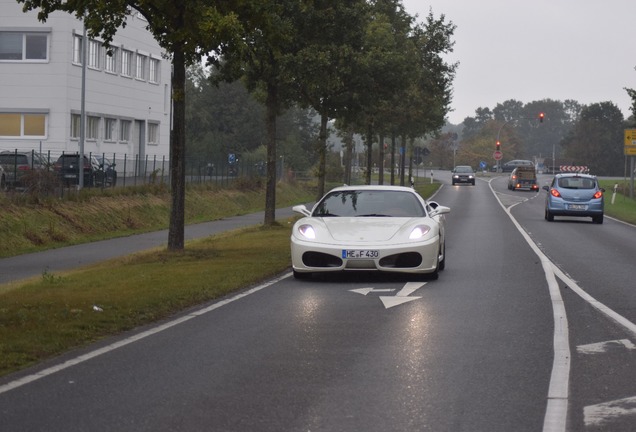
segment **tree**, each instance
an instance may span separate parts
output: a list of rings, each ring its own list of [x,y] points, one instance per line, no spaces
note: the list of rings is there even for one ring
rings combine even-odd
[[[148,28],[162,48],[171,55],[173,70],[171,81],[173,108],[173,128],[171,132],[170,143],[171,208],[168,236],[168,249],[175,251],[184,249],[185,209],[185,95],[186,67],[199,61],[205,55],[214,50],[222,51],[229,45],[237,46],[242,27],[236,16],[229,8],[235,6],[234,2],[215,2],[203,0],[126,0],[118,1],[96,0],[16,0],[24,5],[24,11],[38,9],[38,17],[42,22],[46,20],[52,12],[61,11],[71,13],[84,22],[90,37],[101,36],[106,46],[110,43],[119,28],[125,26],[130,13],[130,8],[139,12],[148,22]]]
[[[630,108],[630,109],[632,113],[632,123],[636,125],[636,90],[628,88],[624,88],[632,100],[632,104]]]
[[[578,122],[562,142],[566,157],[572,164],[588,166],[591,172],[597,175],[616,175],[620,173],[623,159],[623,139],[624,117],[619,108],[611,102],[603,102],[589,105],[583,108]]]
[[[295,78],[286,65],[293,61],[296,38],[298,34],[298,27],[302,22],[303,2],[288,0],[272,0],[265,2],[255,1],[235,10],[246,29],[243,42],[245,48],[227,51],[224,56],[216,56],[209,59],[219,72],[217,79],[232,81],[241,78],[249,90],[257,95],[265,103],[265,112],[267,163],[266,195],[264,225],[275,224],[276,180],[277,152],[276,148],[277,136],[277,116],[294,102],[294,89],[292,85]]]

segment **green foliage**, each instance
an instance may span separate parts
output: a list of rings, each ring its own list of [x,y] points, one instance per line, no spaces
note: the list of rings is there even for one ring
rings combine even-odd
[[[610,101],[588,105],[582,109],[579,121],[562,142],[565,152],[565,158],[574,165],[583,165],[588,166],[593,174],[600,175],[618,175],[622,173],[624,161],[623,142],[623,131],[625,126],[623,115],[619,108]]]

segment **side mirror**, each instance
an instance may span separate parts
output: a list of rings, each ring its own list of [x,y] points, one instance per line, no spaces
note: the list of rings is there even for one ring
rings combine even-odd
[[[311,213],[310,212],[306,207],[305,205],[297,205],[292,208],[293,211],[301,214],[308,217]]]
[[[543,190],[548,191],[550,190],[550,187],[548,185],[544,185],[542,188]]]
[[[439,215],[446,214],[450,213],[451,208],[444,206],[438,205],[438,207],[433,210],[430,214],[430,216],[435,216]]]

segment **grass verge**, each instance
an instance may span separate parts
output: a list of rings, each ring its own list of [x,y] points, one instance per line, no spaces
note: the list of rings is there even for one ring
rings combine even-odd
[[[636,200],[629,197],[629,183],[625,181],[605,180],[600,180],[600,186],[606,189],[605,196],[605,214],[628,223],[635,224],[636,226]],[[612,202],[615,185],[618,185],[613,204]]]

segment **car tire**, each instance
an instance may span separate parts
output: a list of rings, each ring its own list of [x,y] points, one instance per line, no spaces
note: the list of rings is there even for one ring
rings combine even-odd
[[[443,257],[441,261],[439,261],[438,266],[439,271],[443,271],[445,268],[446,262],[446,258],[445,245],[443,248]]]
[[[475,182],[473,179],[472,184],[472,186],[475,186]]]
[[[601,216],[597,216],[593,217],[593,223],[598,224],[603,224],[604,215],[599,215]]]
[[[454,180],[453,182],[452,180],[452,186],[456,185],[455,184]]]
[[[546,207],[545,214],[545,219],[550,222],[554,221],[554,216]]]

